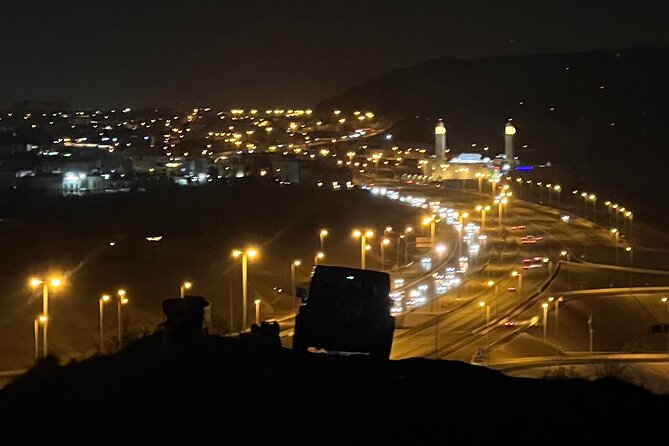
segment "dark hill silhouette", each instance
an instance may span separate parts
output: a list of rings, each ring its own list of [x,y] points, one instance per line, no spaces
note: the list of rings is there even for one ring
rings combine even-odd
[[[0,392],[0,438],[3,444],[34,444],[45,439],[51,444],[201,444],[205,441],[215,441],[209,444],[288,444],[344,442],[355,445],[369,439],[396,444],[421,444],[438,439],[439,444],[530,443],[582,444],[588,440],[607,441],[633,435],[638,444],[651,437],[664,438],[669,410],[669,397],[656,395],[615,379],[547,381],[511,378],[483,367],[454,362],[413,359],[398,361],[375,361],[363,356],[335,357],[319,354],[297,354],[274,343],[275,327],[269,326],[237,339],[206,335],[191,336],[203,319],[192,311],[195,305],[202,309],[202,298],[194,297],[191,302],[172,298],[165,308],[178,311],[182,303],[190,308],[175,324],[168,319],[157,333],[143,338],[116,354],[60,366],[48,358]]]
[[[473,142],[478,149],[488,145],[492,154],[502,153],[504,123],[511,117],[518,130],[516,141],[520,157],[529,162],[551,161],[567,168],[578,186],[614,193],[617,199],[629,203],[648,218],[664,217],[668,221],[669,207],[656,205],[665,195],[663,188],[658,188],[658,179],[664,177],[669,155],[669,48],[633,48],[614,51],[600,51],[587,53],[513,56],[474,60],[445,57],[390,72],[352,88],[343,94],[321,103],[316,110],[323,113],[334,108],[345,110],[372,109],[392,120],[416,119],[431,122],[443,116],[448,130],[448,144],[454,152],[471,151]],[[409,125],[405,123],[397,131],[399,140],[432,141],[432,131],[425,132],[426,125]]]

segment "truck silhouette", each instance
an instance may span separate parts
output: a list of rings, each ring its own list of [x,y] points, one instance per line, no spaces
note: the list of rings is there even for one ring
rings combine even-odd
[[[301,297],[303,302],[296,317],[293,341],[293,350],[305,352],[310,348],[321,349],[334,354],[365,354],[377,359],[388,359],[391,351],[395,322],[390,312],[392,302],[389,296],[390,284],[389,274],[381,272],[342,267],[318,265],[315,269],[309,288],[308,297],[303,289]]]

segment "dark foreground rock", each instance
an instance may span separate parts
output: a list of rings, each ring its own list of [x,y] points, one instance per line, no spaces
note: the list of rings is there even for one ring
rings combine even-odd
[[[429,441],[441,444],[480,444],[491,441],[502,444],[554,443],[617,440],[632,435],[638,444],[655,435],[666,439],[666,423],[669,418],[669,397],[655,395],[612,378],[597,381],[567,380],[546,381],[511,378],[491,370],[462,363],[419,359],[377,362],[365,357],[334,357],[317,354],[298,355],[252,334],[241,339],[206,336],[187,345],[166,344],[164,335],[158,334],[143,338],[117,354],[59,366],[48,359],[29,371],[26,375],[0,392],[0,444],[27,444],[46,439],[53,444],[141,444],[238,444],[257,443],[290,444],[308,442],[354,444],[371,441],[395,444],[423,444]]]

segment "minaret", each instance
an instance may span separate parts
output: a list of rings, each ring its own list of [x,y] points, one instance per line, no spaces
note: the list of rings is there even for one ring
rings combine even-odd
[[[513,142],[514,136],[516,132],[516,128],[509,122],[507,122],[505,127],[504,134],[504,140],[505,156],[510,165],[513,165],[514,159],[514,151]]]
[[[439,120],[435,127],[435,154],[437,159],[441,160],[445,160],[446,148],[446,129],[442,119]]]

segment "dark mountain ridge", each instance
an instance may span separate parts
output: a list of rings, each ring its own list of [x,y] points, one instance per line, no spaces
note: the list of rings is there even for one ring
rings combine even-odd
[[[669,48],[632,48],[613,51],[599,51],[569,54],[537,54],[476,59],[439,58],[410,67],[396,70],[366,82],[318,105],[316,110],[323,113],[334,108],[345,110],[371,109],[390,121],[424,120],[430,122],[443,117],[448,131],[448,145],[453,152],[476,151],[489,145],[491,155],[503,151],[503,127],[510,118],[517,128],[516,153],[526,162],[550,161],[565,167],[572,180],[572,186],[611,194],[612,199],[626,202],[646,220],[661,219],[669,222],[669,205],[656,205],[668,197],[663,187],[658,187],[669,158]],[[423,131],[427,126],[410,126],[406,134],[397,135],[397,140],[432,141],[432,133]]]

